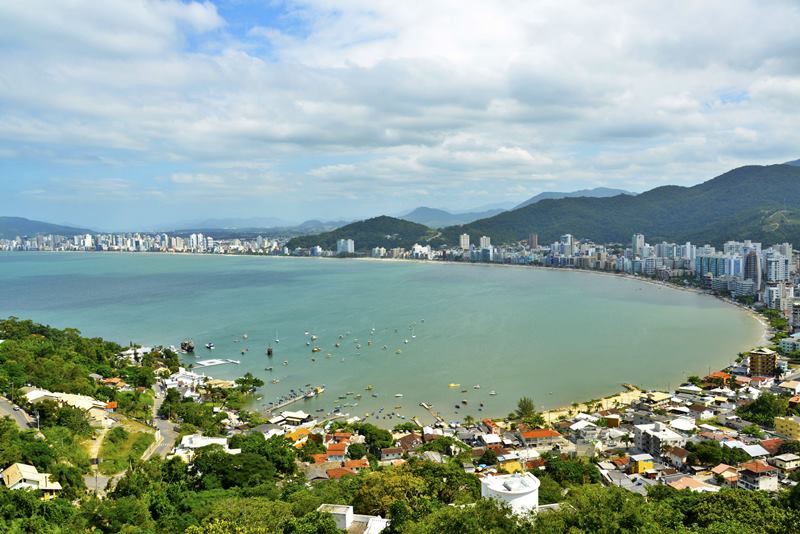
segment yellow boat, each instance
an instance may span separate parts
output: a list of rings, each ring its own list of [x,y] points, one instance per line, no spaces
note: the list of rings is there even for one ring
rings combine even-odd
[[[456,383],[451,383],[447,385],[449,386],[447,387],[452,388],[456,388],[460,387],[460,384]]]
[[[373,385],[369,384],[365,389],[365,390],[369,391],[373,390]]]
[[[316,353],[321,351],[321,348],[317,347],[313,347],[312,350],[313,353]]]

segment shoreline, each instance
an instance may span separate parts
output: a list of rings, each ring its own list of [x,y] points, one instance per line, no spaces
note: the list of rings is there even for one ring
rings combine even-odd
[[[766,320],[754,310],[731,300],[714,295],[707,291],[693,287],[684,287],[657,280],[619,272],[534,265],[448,261],[444,260],[426,260],[422,259],[355,257],[351,258],[242,254],[218,254],[198,252],[157,252],[153,251],[141,252],[117,251],[29,251],[55,253],[60,252],[87,253],[91,252],[109,255],[118,254],[144,254],[150,256],[165,254],[172,256],[217,256],[298,259],[341,259],[375,263],[380,262],[390,262],[420,264],[460,265],[474,267],[497,268],[540,269],[553,272],[578,272],[584,274],[593,274],[651,284],[657,287],[662,287],[713,297],[722,302],[733,306],[739,310],[747,313],[758,322],[761,328],[761,335],[757,343],[768,344],[770,328]],[[600,410],[629,404],[640,397],[643,389],[615,389],[598,399]],[[570,404],[554,407],[542,411],[547,423],[553,423],[560,417],[578,411],[585,411],[592,403],[587,400],[577,401]],[[730,355],[726,358],[734,359],[736,355]],[[742,351],[750,350],[754,346],[750,346]]]

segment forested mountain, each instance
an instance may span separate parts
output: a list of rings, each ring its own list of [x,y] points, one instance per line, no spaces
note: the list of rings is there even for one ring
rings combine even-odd
[[[474,236],[487,235],[496,243],[510,242],[526,238],[532,232],[539,233],[540,243],[556,240],[559,235],[567,233],[601,242],[627,242],[634,232],[643,232],[650,243],[662,240],[720,244],[726,240],[747,238],[768,243],[787,241],[800,243],[800,166],[778,165],[740,167],[694,187],[662,186],[635,196],[621,195],[608,198],[567,198],[555,200],[543,200],[534,204],[465,225],[450,227],[442,230],[442,239],[449,245],[457,243],[459,233],[465,232]]]
[[[0,238],[9,239],[13,239],[19,236],[34,236],[38,234],[54,234],[58,235],[69,236],[81,234],[92,233],[91,230],[54,224],[18,217],[12,217],[0,216]]]
[[[426,226],[404,220],[386,216],[380,216],[347,225],[332,231],[319,234],[294,238],[288,244],[289,250],[299,247],[309,248],[318,245],[326,249],[335,249],[337,240],[346,238],[355,240],[356,250],[367,250],[377,246],[382,246],[386,248],[400,247],[409,248],[416,242],[423,243],[432,238],[435,232]]]

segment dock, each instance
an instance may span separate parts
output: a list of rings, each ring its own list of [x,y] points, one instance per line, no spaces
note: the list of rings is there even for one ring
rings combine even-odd
[[[198,361],[193,363],[193,368],[203,368],[222,365],[227,364],[240,364],[240,360],[226,359],[210,359],[208,360],[204,360]]]
[[[315,395],[309,398],[305,396],[308,391],[304,391],[306,392],[301,392],[297,395],[290,398],[278,404],[265,408],[265,413],[270,414],[275,411],[286,407],[303,400],[311,400],[322,393],[315,393]],[[312,388],[313,391],[316,388]]]
[[[434,410],[433,406],[425,402],[421,402],[420,405],[422,407],[427,411],[428,411],[430,415],[434,417],[437,422],[442,424],[446,424],[445,419],[435,410]]]

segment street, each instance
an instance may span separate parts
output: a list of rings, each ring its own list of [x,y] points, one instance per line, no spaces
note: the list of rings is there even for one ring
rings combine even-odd
[[[20,429],[25,430],[30,428],[30,424],[33,420],[24,410],[14,410],[12,402],[4,397],[0,397],[0,417],[7,416],[14,420]]]

